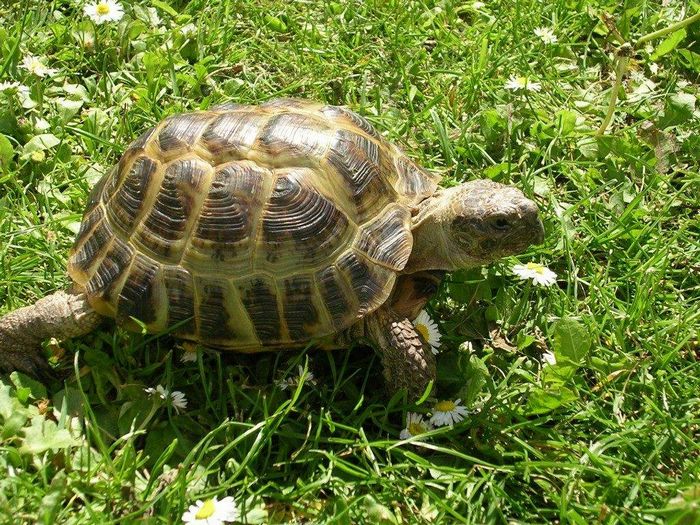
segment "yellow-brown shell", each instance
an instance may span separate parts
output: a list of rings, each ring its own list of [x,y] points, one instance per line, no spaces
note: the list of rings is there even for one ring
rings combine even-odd
[[[171,332],[179,337],[212,346],[251,352],[274,346],[297,345],[344,330],[387,300],[397,275],[407,262],[412,246],[410,207],[431,195],[437,187],[436,177],[419,168],[395,147],[387,143],[365,119],[343,108],[296,100],[278,100],[258,106],[228,105],[207,111],[171,116],[132,143],[117,164],[93,189],[69,262],[69,275],[85,289],[93,308],[130,328],[143,323],[151,333]]]

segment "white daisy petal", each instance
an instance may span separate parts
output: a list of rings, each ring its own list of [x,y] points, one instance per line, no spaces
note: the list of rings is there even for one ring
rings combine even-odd
[[[91,4],[87,4],[84,8],[84,14],[97,24],[102,24],[108,22],[115,22],[120,20],[124,16],[123,6],[114,0],[101,0]]]
[[[509,79],[504,86],[507,89],[514,91],[530,91],[537,92],[541,90],[541,83],[530,80],[529,77],[512,75]]]
[[[453,401],[449,400],[441,401],[435,404],[430,422],[436,426],[443,426],[452,425],[463,420],[468,413],[468,409],[461,404],[461,399],[457,399]]]
[[[557,37],[554,33],[552,29],[544,27],[539,27],[534,30],[534,34],[540,38],[545,44],[553,44],[557,42]]]
[[[556,273],[552,271],[542,264],[530,262],[524,265],[519,264],[513,266],[512,270],[515,275],[524,280],[531,279],[535,284],[543,286],[549,286],[556,283],[557,278]]]
[[[425,433],[432,429],[433,427],[430,421],[426,421],[423,419],[423,415],[416,413],[408,412],[406,420],[406,427],[400,432],[399,437],[401,439],[406,439],[420,435]]]
[[[554,353],[550,351],[543,353],[541,357],[544,365],[556,365],[557,362],[556,357]]]
[[[431,319],[428,313],[423,309],[412,323],[423,339],[430,345],[433,354],[438,354],[441,343],[441,334],[436,323]]]
[[[177,391],[173,391],[170,396],[172,405],[178,413],[182,410],[186,409],[187,405],[187,400],[183,392]]]
[[[182,517],[183,522],[187,524],[198,525],[218,525],[236,520],[241,516],[233,498],[229,496],[219,501],[216,497],[203,501],[198,499],[195,505],[191,505]]]
[[[24,57],[22,62],[21,67],[25,69],[30,73],[35,75],[39,77],[52,76],[58,71],[56,69],[47,67],[40,58],[30,54],[29,54]]]

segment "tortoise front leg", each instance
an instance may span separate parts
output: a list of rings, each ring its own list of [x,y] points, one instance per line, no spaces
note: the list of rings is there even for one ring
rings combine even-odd
[[[381,356],[386,386],[391,395],[401,390],[407,390],[409,402],[414,402],[423,395],[430,382],[436,382],[436,369],[435,358],[429,346],[421,337],[410,320],[397,314],[389,306],[383,306],[366,319],[366,335],[376,346]]]
[[[45,375],[49,368],[41,353],[41,342],[53,336],[60,340],[86,334],[93,330],[99,325],[103,318],[92,309],[83,293],[76,293],[60,291],[41,299],[34,304],[11,312],[0,318],[0,370],[7,372],[17,370],[34,376]]]

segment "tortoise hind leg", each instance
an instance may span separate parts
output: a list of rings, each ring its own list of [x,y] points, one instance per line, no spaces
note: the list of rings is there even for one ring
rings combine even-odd
[[[41,353],[41,342],[51,337],[65,339],[85,334],[96,328],[104,318],[92,309],[83,293],[77,293],[60,291],[39,300],[35,304],[13,311],[0,318],[0,370],[7,372],[15,370],[35,376],[47,375],[48,365]]]
[[[381,356],[386,387],[391,395],[401,390],[407,390],[409,403],[419,399],[431,383],[435,384],[436,374],[436,367],[435,358],[429,346],[421,337],[410,320],[395,313],[391,308],[384,306],[375,312],[366,319],[367,335],[376,345]]]

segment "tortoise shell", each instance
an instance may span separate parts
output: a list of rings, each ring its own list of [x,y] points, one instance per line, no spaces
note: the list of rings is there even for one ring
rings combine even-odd
[[[438,179],[415,165],[399,149],[387,142],[365,119],[344,108],[296,100],[276,100],[259,106],[225,105],[206,111],[172,116],[146,132],[128,147],[116,166],[94,187],[69,259],[69,276],[84,289],[94,309],[133,330],[143,325],[150,333],[171,332],[179,337],[211,346],[250,352],[276,346],[297,345],[344,330],[384,303],[412,251],[411,207],[435,192]]]

